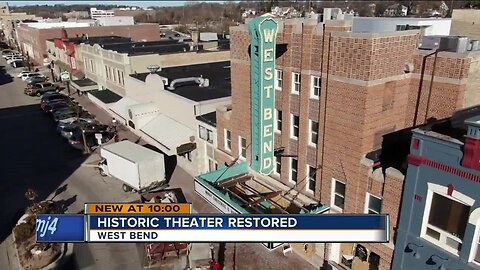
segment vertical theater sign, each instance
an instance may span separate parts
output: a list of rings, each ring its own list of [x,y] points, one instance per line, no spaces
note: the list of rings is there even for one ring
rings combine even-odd
[[[275,104],[275,94],[274,85],[276,73],[275,68],[276,40],[278,29],[277,23],[272,17],[261,16],[251,20],[249,24],[249,32],[251,36],[251,45],[250,49],[251,65],[251,122],[252,138],[251,149],[252,153],[251,158],[251,168],[265,175],[272,173],[275,164],[274,157],[274,130],[275,116],[274,112]]]

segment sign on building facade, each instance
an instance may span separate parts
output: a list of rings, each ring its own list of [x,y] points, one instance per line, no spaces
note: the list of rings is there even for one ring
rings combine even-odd
[[[250,60],[251,62],[251,121],[252,138],[251,147],[251,168],[265,175],[270,174],[273,170],[275,162],[274,157],[274,140],[275,106],[275,93],[274,86],[276,73],[275,70],[276,38],[278,30],[277,22],[272,17],[261,16],[251,20],[249,24],[249,32],[251,36]]]

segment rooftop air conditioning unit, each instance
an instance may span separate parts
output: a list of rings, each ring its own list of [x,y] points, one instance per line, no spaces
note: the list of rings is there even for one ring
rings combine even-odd
[[[473,51],[478,51],[480,48],[480,41],[478,40],[471,40],[470,43],[470,50]]]
[[[428,50],[434,50],[440,47],[440,39],[445,36],[423,36],[422,41],[420,44],[419,49]]]
[[[445,37],[440,38],[440,44],[439,49],[443,51],[454,52],[460,53],[464,53],[467,51],[469,44],[469,40],[467,37],[455,36],[449,36]]]

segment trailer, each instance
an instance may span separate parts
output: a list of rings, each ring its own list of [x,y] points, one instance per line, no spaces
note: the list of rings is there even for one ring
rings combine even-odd
[[[160,153],[154,151],[142,146],[126,140],[108,145],[102,145],[100,149],[100,155],[102,158],[98,165],[101,176],[113,176],[123,182],[123,190],[126,192],[135,191],[139,193],[144,193],[149,191],[167,187],[168,185],[166,180],[164,156]]]

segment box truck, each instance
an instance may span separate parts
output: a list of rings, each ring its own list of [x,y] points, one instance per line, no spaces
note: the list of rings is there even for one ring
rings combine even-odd
[[[168,186],[166,179],[164,158],[163,154],[156,152],[138,144],[126,140],[100,147],[100,155],[102,159],[98,165],[101,176],[113,176],[123,182],[123,190],[126,192],[135,191],[141,193],[153,190],[164,188]]]

